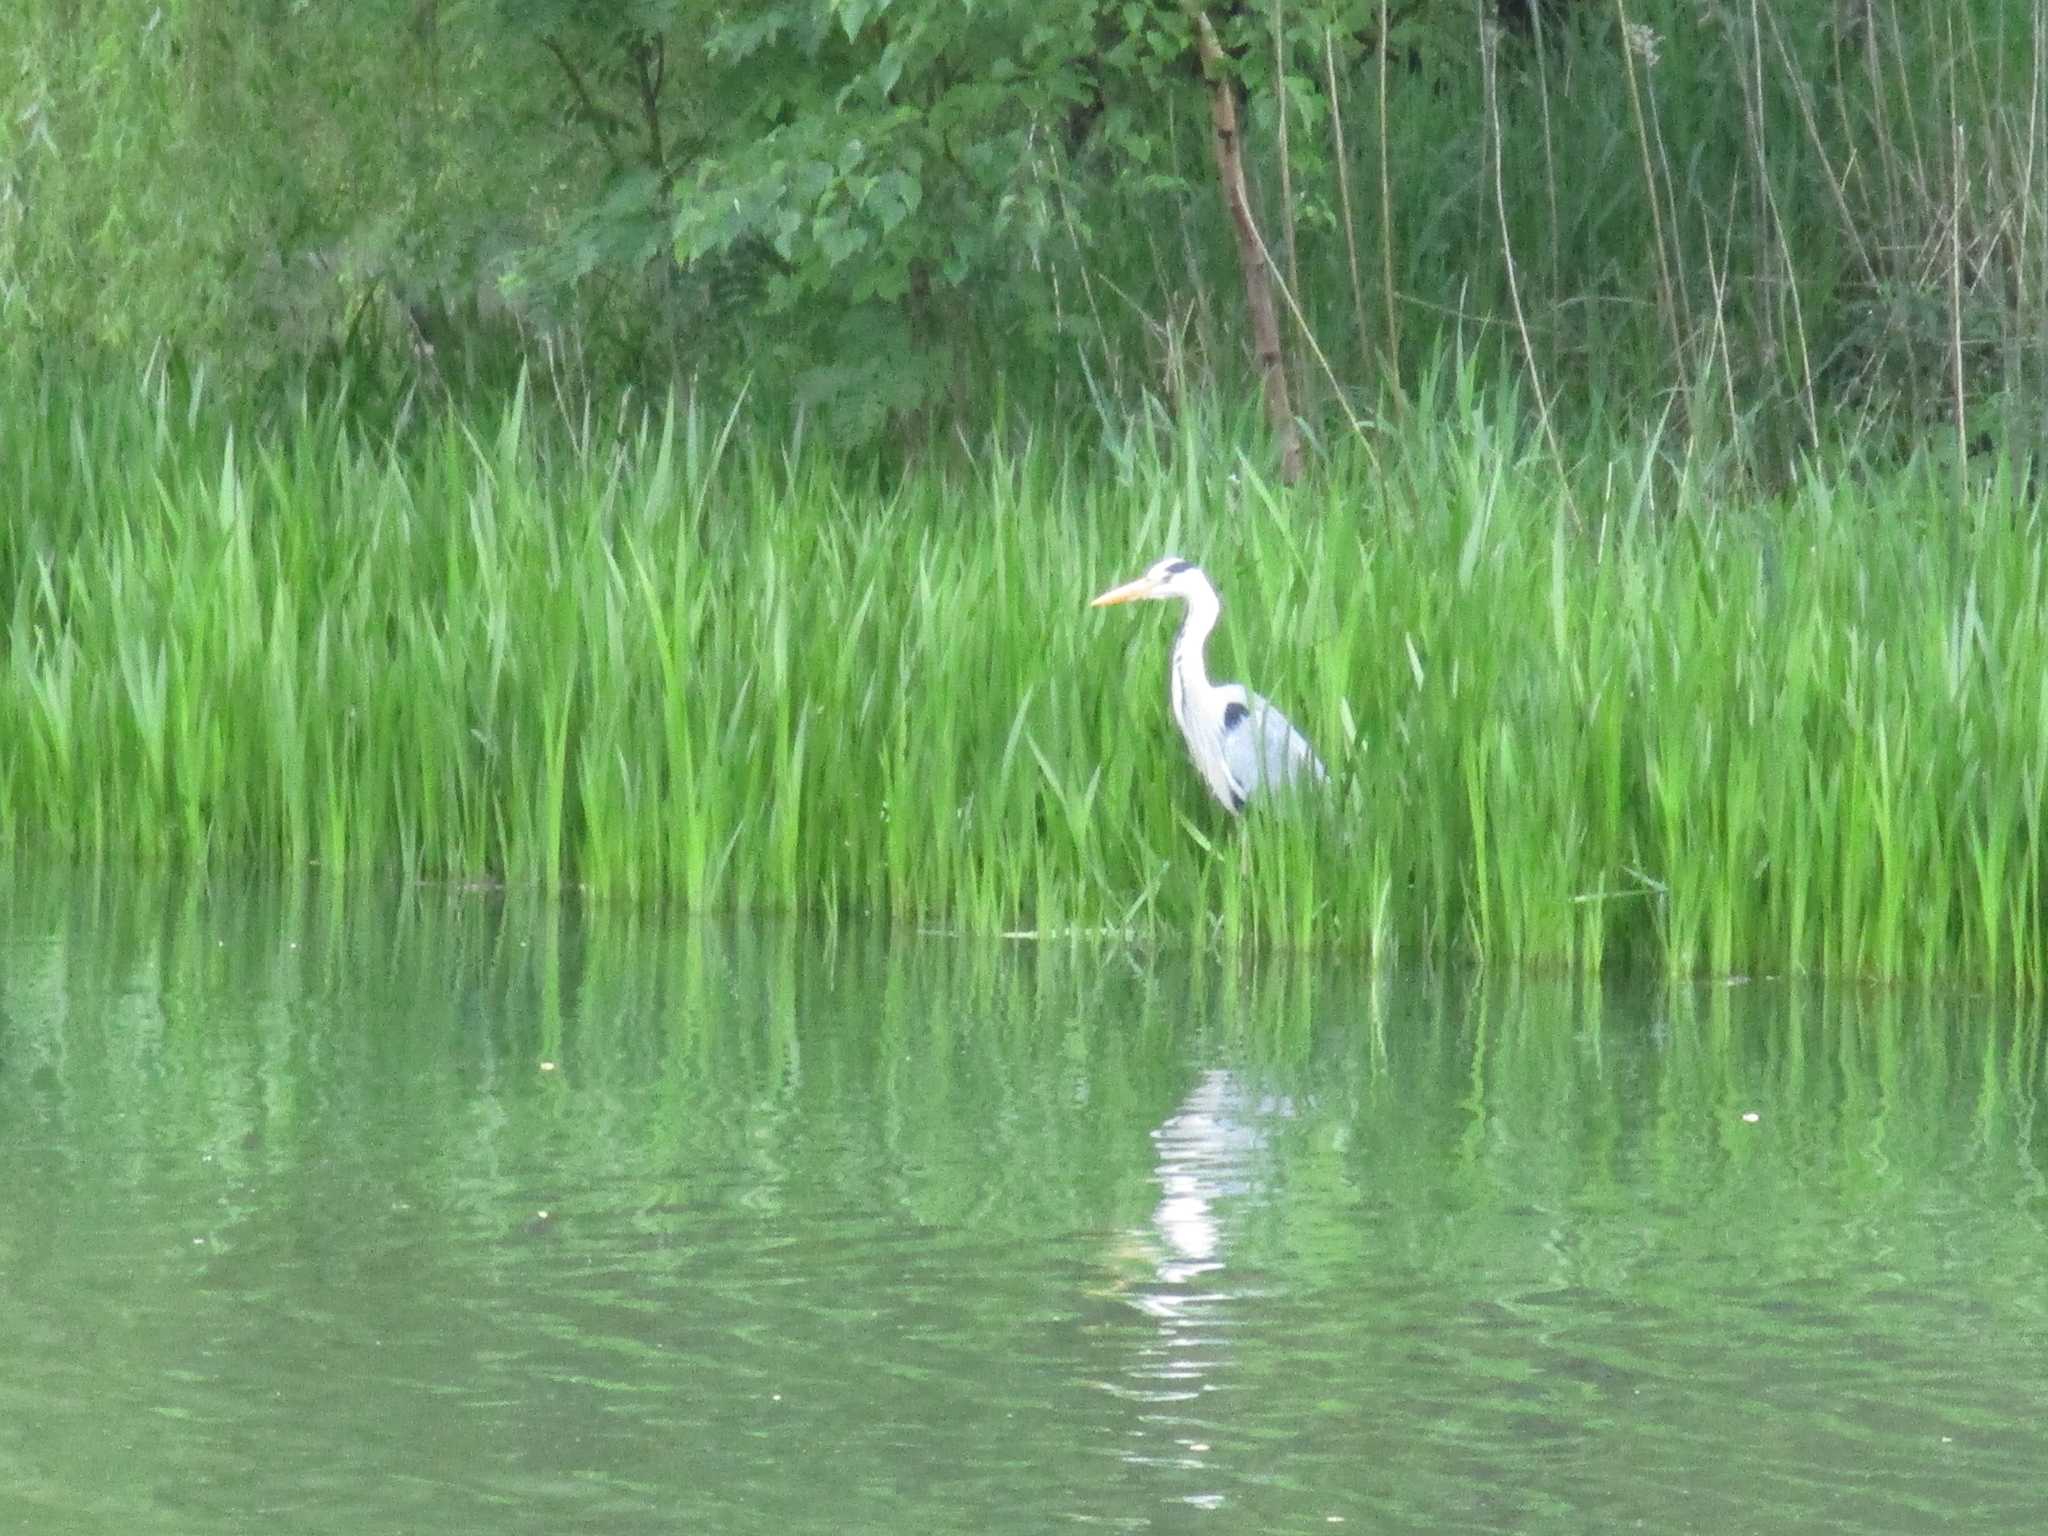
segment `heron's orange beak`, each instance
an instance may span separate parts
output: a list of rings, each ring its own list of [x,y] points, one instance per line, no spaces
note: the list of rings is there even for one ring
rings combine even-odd
[[[1091,600],[1090,607],[1098,607],[1115,605],[1151,597],[1155,584],[1147,577],[1142,577],[1108,590]]]

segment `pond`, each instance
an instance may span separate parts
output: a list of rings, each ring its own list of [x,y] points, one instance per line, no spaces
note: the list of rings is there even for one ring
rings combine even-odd
[[[1039,1532],[1053,1529],[1432,1532],[2041,1530],[2048,1518],[2048,1166],[2041,1017],[1975,996],[1758,983],[1645,989],[1371,972],[1358,962],[654,917],[427,887],[385,897],[15,871],[0,890],[0,1240],[0,1528],[66,1532]]]

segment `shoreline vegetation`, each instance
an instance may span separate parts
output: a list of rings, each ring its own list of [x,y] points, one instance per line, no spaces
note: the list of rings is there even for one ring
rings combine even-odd
[[[985,933],[1126,934],[1598,975],[1912,977],[2048,992],[2048,609],[2037,483],[2048,439],[2048,8],[1893,0],[980,0],[649,0],[631,7],[32,0],[1,11],[0,276],[0,848],[7,856],[521,887],[675,909],[813,913]],[[1167,714],[1171,614],[1094,615],[1088,596],[1169,552],[1201,562],[1224,596],[1211,671],[1267,694],[1316,744],[1332,783],[1313,805],[1236,824],[1207,801]]]
[[[1081,448],[1021,429],[884,476],[826,444],[686,400],[610,422],[536,423],[521,392],[493,423],[423,425],[399,445],[369,443],[340,410],[306,410],[257,439],[161,370],[140,387],[44,397],[0,426],[18,506],[0,551],[0,848],[10,855],[512,885],[681,908],[869,916],[985,933],[1086,930],[1583,972],[1953,978],[2036,991],[2048,980],[2048,593],[2033,491],[2012,468],[1959,477],[1938,457],[1875,466],[1845,448],[1775,495],[1730,495],[1711,465],[1623,439],[1589,443],[1562,475],[1524,410],[1441,373],[1396,427],[1331,449],[1302,484],[1284,487],[1248,450],[1257,426],[1191,415]],[[1085,604],[1104,582],[1168,549],[1202,558],[1225,594],[1212,669],[1266,691],[1301,724],[1331,766],[1330,792],[1303,809],[1232,821],[1203,794],[1165,707],[1171,621],[1106,623]]]

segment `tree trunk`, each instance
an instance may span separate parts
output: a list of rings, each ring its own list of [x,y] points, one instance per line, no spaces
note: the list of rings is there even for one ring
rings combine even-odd
[[[1267,415],[1279,450],[1282,482],[1296,482],[1301,470],[1301,449],[1281,343],[1273,292],[1274,275],[1268,251],[1254,220],[1244,172],[1234,89],[1218,39],[1205,12],[1190,0],[1185,0],[1185,8],[1194,27],[1197,51],[1210,96],[1213,149],[1223,201],[1233,227],[1243,277],[1254,352],[1261,378]]]

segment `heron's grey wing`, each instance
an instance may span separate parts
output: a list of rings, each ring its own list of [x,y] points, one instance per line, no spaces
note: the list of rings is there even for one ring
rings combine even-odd
[[[1259,695],[1247,692],[1244,701],[1233,700],[1225,706],[1223,728],[1223,753],[1232,777],[1248,795],[1264,786],[1285,787],[1306,779],[1325,780],[1326,770],[1305,738],[1278,709]]]

